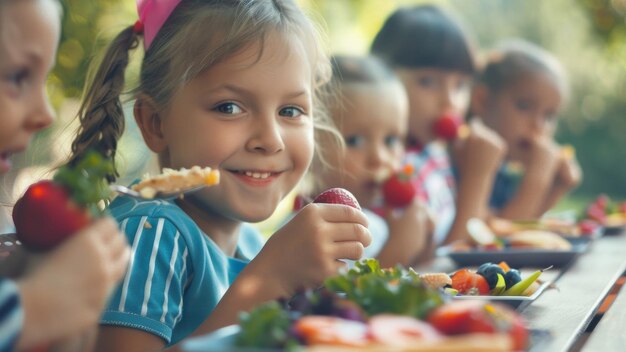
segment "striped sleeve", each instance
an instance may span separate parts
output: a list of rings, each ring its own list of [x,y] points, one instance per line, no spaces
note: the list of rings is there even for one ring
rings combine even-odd
[[[20,303],[17,285],[12,280],[0,278],[0,352],[13,351],[18,338],[23,326],[24,316]]]
[[[181,318],[183,303],[184,286],[189,276],[190,269],[187,245],[177,228],[169,220],[162,218],[149,218],[145,216],[125,218],[121,223],[122,231],[126,233],[130,244],[132,253],[126,275],[118,287],[102,317],[101,324],[129,327],[139,329],[156,335],[170,343],[174,327]]]

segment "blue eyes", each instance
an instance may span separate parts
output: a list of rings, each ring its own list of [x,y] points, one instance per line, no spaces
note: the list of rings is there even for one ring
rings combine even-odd
[[[234,115],[243,113],[244,111],[240,106],[235,103],[231,102],[228,102],[217,105],[213,110],[222,114],[230,115]],[[291,106],[283,108],[279,111],[279,115],[282,116],[292,118],[296,118],[304,114],[303,110],[296,107]]]
[[[389,147],[393,147],[400,144],[401,141],[399,137],[397,136],[387,136],[385,139],[385,145]]]
[[[365,136],[355,135],[349,135],[344,137],[345,142],[347,147],[352,148],[360,148],[364,146],[367,142]],[[385,146],[392,148],[401,145],[401,140],[399,136],[394,135],[390,135],[385,137],[384,142]]]
[[[351,148],[357,148],[363,146],[365,142],[365,138],[361,136],[355,135],[350,135],[352,136],[348,136],[344,137],[346,145]]]
[[[282,109],[281,109],[279,113],[282,116],[290,117],[295,118],[293,117],[298,117],[304,113],[301,109],[294,107],[287,107]]]
[[[21,87],[24,83],[29,77],[31,72],[27,69],[21,69],[16,71],[15,71],[10,74],[6,76],[6,80],[11,84],[17,87]]]
[[[225,114],[227,114],[231,115],[240,113],[243,111],[237,104],[228,102],[230,103],[224,103],[219,105],[214,108],[215,111]]]

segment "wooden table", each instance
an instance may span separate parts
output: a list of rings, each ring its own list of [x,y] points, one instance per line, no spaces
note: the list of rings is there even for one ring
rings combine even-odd
[[[626,289],[622,289],[606,314],[603,316],[591,335],[582,348],[582,352],[608,351],[623,351],[626,345]]]
[[[531,351],[536,352],[548,351],[553,352],[578,350],[576,344],[584,333],[592,319],[596,314],[600,305],[618,279],[626,270],[626,232],[618,235],[606,236],[601,237],[592,242],[588,251],[579,255],[569,267],[562,270],[550,271],[549,279],[554,278],[558,290],[547,290],[531,304],[521,310],[521,314],[526,318],[531,329],[538,330],[542,337],[534,341]],[[589,339],[588,344],[583,345],[584,351],[624,351],[626,344],[626,292],[621,293],[618,301],[609,310]],[[451,272],[453,264],[446,258],[437,258],[432,261],[416,268],[418,272],[440,271]],[[613,322],[620,322],[619,327],[610,326]],[[604,346],[599,349],[594,346]]]
[[[577,259],[556,281],[559,290],[549,290],[545,292],[534,302],[524,309],[522,313],[527,319],[531,328],[549,331],[551,336],[534,345],[531,351],[569,351],[585,331],[591,320],[595,315],[600,305],[617,280],[626,271],[626,237],[623,233],[616,236],[604,236],[593,242],[589,251],[580,255]],[[610,312],[616,307],[611,307]]]

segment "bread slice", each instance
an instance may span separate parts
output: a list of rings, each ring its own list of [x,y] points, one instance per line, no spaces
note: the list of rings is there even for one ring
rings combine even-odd
[[[154,198],[157,193],[172,193],[202,185],[211,186],[219,183],[219,171],[206,167],[202,168],[198,166],[194,166],[189,169],[183,168],[177,170],[168,168],[164,168],[162,174],[151,176],[146,174],[140,182],[130,187],[134,190],[137,191],[145,198]]]
[[[520,248],[531,248],[553,250],[562,250],[564,251],[571,250],[572,246],[570,242],[566,240],[561,236],[553,232],[538,230],[528,230],[517,232],[507,237],[511,247]]]

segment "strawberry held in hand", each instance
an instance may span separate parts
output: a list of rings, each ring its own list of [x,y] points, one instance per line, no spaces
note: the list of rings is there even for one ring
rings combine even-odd
[[[104,180],[104,175],[111,172],[112,164],[97,153],[90,153],[73,168],[65,166],[59,170],[52,181],[46,180],[38,182],[30,186],[25,193],[16,203],[12,214],[18,239],[29,249],[39,251],[47,250],[55,246],[90,223],[93,217],[101,213],[97,206],[98,202],[108,196],[109,192]]]
[[[416,190],[411,181],[411,179],[414,174],[414,167],[410,164],[406,164],[400,172],[394,174],[383,183],[382,188],[385,204],[391,207],[400,208],[408,206],[413,200],[416,194]]]
[[[442,115],[434,122],[433,126],[433,132],[437,137],[442,139],[446,141],[451,141],[455,139],[459,136],[459,130],[463,123],[462,119],[459,116],[447,113],[447,114]]]
[[[341,204],[350,206],[359,210],[362,210],[356,198],[350,192],[345,189],[341,188],[331,188],[321,193],[315,198],[313,202],[317,203]]]

